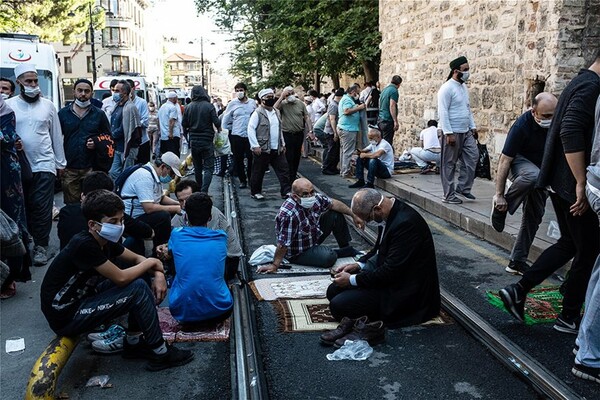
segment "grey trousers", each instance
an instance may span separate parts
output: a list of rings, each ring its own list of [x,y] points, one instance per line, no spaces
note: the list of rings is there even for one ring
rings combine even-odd
[[[449,198],[455,196],[456,192],[463,193],[470,193],[475,177],[475,171],[479,156],[477,143],[471,131],[463,133],[455,133],[456,138],[456,142],[454,146],[447,146],[445,136],[441,141],[442,146],[441,163],[441,180],[445,198]],[[455,177],[458,161],[460,161],[459,175],[457,184],[455,186]]]
[[[357,138],[358,132],[354,131],[347,131],[342,129],[338,129],[341,147],[341,167],[340,176],[350,175],[350,162],[353,154],[357,148]]]
[[[518,233],[509,260],[516,261],[526,262],[527,260],[530,247],[534,239],[545,212],[545,206],[548,195],[544,189],[537,189],[535,188],[539,173],[539,168],[534,164],[522,156],[518,155],[512,161],[509,177],[513,183],[506,193],[505,198],[508,204],[508,212],[512,215],[523,203],[523,213],[520,228]]]

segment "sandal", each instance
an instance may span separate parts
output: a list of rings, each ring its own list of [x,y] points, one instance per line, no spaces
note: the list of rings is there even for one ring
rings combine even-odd
[[[7,299],[12,297],[15,296],[16,292],[16,283],[14,282],[12,282],[6,289],[0,292],[0,299]]]

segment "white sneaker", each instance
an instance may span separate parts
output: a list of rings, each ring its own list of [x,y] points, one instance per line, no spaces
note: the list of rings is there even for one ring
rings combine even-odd
[[[107,339],[94,341],[92,344],[92,348],[95,352],[106,354],[117,353],[123,351],[124,335],[119,337],[109,338]]]
[[[124,328],[120,325],[114,324],[106,330],[102,332],[92,332],[87,335],[87,340],[91,343],[97,341],[115,338],[120,337],[124,337],[126,333]]]

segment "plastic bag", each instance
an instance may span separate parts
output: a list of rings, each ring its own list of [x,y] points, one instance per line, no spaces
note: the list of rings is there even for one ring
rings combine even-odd
[[[216,156],[231,155],[231,148],[228,136],[228,132],[226,130],[222,130],[219,132],[215,133],[214,139],[213,144],[214,142],[215,154]]]
[[[479,152],[479,159],[476,168],[476,177],[483,178],[491,180],[490,159],[486,144],[481,144],[478,140],[477,145]]]
[[[550,221],[547,232],[547,236],[554,239],[560,239],[561,235],[561,234],[557,221]]]
[[[333,353],[326,355],[327,359],[331,361],[344,360],[351,360],[362,361],[367,359],[371,356],[373,352],[373,348],[369,345],[367,341],[361,340],[354,341],[346,340],[343,346],[337,350]]]
[[[106,386],[107,386],[108,383],[110,379],[111,378],[107,375],[102,375],[98,376],[95,376],[89,379],[86,384],[86,387],[90,387],[99,386],[102,388]]]

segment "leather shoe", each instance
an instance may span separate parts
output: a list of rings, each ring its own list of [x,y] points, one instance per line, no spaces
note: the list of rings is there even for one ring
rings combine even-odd
[[[328,331],[322,334],[320,338],[321,343],[327,346],[333,346],[335,341],[343,337],[352,332],[352,330],[357,320],[355,319],[351,319],[347,317],[343,317],[340,323],[336,329]],[[367,322],[368,318],[366,316],[358,318]]]
[[[372,346],[386,342],[385,341],[385,328],[382,321],[378,321],[369,323],[361,318],[356,321],[353,327],[352,332],[338,339],[334,343],[334,347],[339,348],[343,346],[346,340],[350,340],[354,341],[359,340],[365,340]]]

